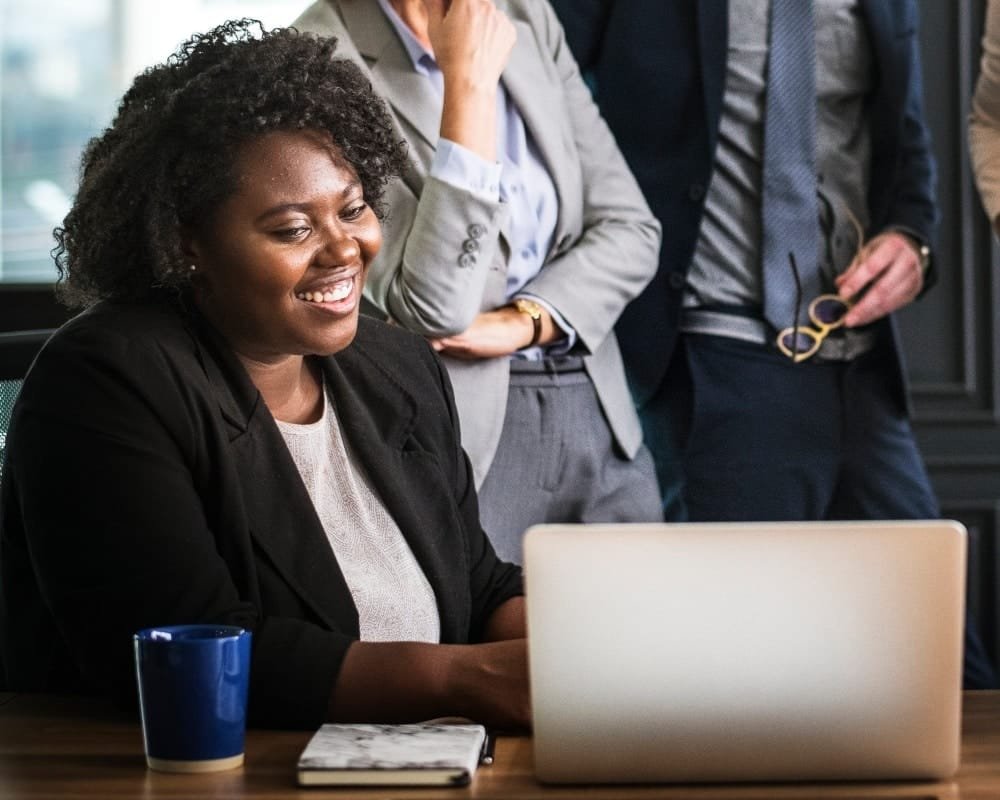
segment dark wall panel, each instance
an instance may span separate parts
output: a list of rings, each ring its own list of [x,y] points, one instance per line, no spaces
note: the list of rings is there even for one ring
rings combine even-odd
[[[915,428],[945,515],[961,520],[970,530],[970,606],[980,618],[988,648],[995,658],[1000,654],[1000,594],[997,583],[1000,506],[1000,401],[998,359],[1000,336],[1000,254],[975,189],[968,153],[967,119],[979,61],[985,0],[921,0],[926,113],[931,126],[939,169],[939,198],[942,218],[937,258],[940,282],[927,296],[900,315],[916,412]]]

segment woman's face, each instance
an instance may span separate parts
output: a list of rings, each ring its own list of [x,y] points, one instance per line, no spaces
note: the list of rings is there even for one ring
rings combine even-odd
[[[195,269],[195,296],[200,309],[229,341],[239,355],[263,363],[272,363],[290,355],[332,354],[346,347],[355,335],[365,271],[381,246],[381,229],[374,212],[364,203],[362,187],[353,170],[341,159],[328,136],[312,131],[271,132],[241,147],[235,163],[236,190],[217,210],[202,232],[192,235],[188,243]]]

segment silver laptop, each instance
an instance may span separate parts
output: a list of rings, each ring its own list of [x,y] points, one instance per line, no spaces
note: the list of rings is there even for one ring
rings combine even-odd
[[[966,529],[952,520],[899,522],[749,523],[630,525],[541,525],[527,531],[524,550],[536,774],[545,782],[677,782],[724,781],[936,779],[952,776],[959,764],[961,680],[966,551]]]

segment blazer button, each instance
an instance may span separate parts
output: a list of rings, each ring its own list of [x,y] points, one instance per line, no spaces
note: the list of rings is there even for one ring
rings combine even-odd
[[[705,186],[699,183],[695,183],[690,185],[688,193],[690,199],[696,202],[701,201],[705,195]]]
[[[473,239],[478,239],[483,237],[486,232],[486,228],[484,225],[477,223],[473,223],[468,226],[467,233]]]
[[[478,251],[480,247],[479,242],[474,239],[465,239],[462,245],[462,248],[465,253],[474,253]]]
[[[459,266],[463,268],[468,268],[474,266],[476,262],[476,258],[474,254],[467,252],[463,252],[458,259]]]
[[[669,274],[668,279],[668,283],[671,289],[678,290],[685,288],[686,282],[686,278],[683,273],[674,271]]]

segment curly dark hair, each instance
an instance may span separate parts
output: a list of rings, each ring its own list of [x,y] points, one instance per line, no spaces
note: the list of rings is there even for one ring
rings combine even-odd
[[[336,41],[285,28],[266,31],[258,20],[246,19],[228,22],[187,41],[165,62],[140,74],[123,98],[111,126],[88,143],[82,158],[80,185],[72,209],[54,234],[58,243],[53,253],[61,277],[56,293],[65,304],[84,308],[102,299],[142,300],[165,288],[182,289],[191,279],[179,238],[183,227],[211,219],[212,212],[236,189],[232,169],[241,145],[271,131],[308,129],[329,132],[342,157],[357,173],[367,203],[383,218],[382,198],[387,182],[402,172],[406,163],[405,144],[395,135],[387,109],[359,68],[347,60],[334,58]]]

